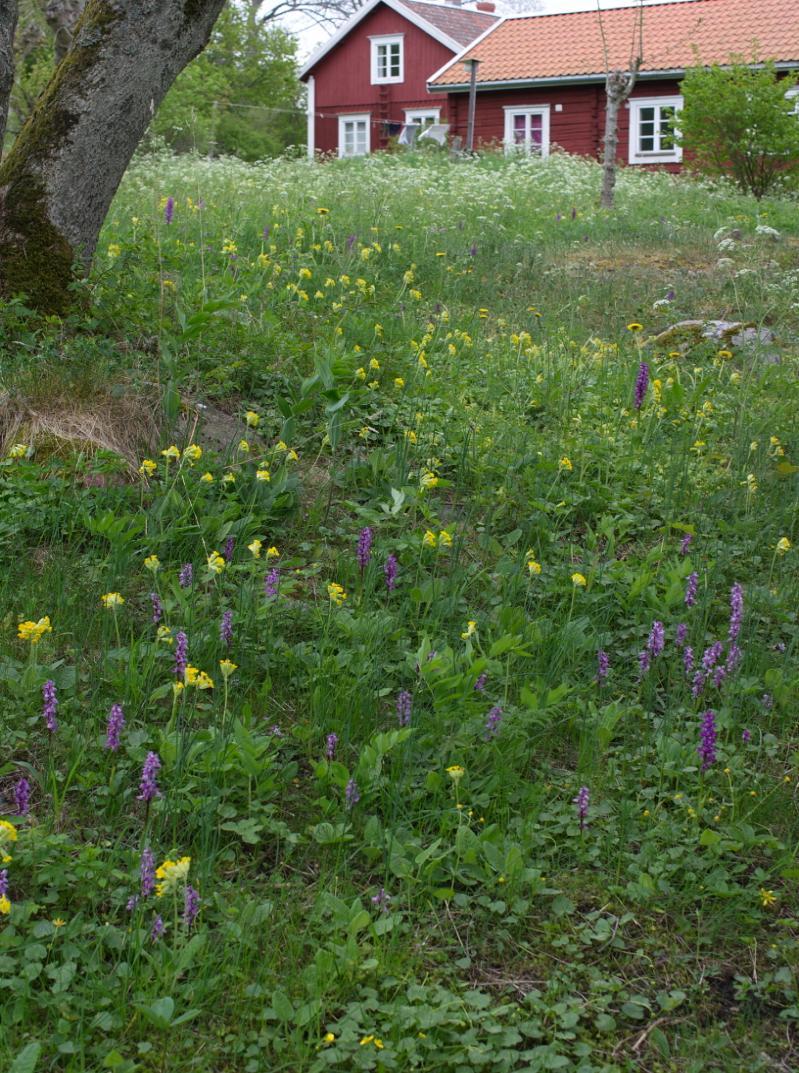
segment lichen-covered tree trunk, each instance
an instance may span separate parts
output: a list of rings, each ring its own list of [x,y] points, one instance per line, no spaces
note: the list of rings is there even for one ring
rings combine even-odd
[[[8,111],[9,100],[14,78],[14,39],[18,13],[17,0],[0,0],[0,158],[2,154]]]
[[[0,296],[24,292],[32,306],[44,312],[62,312],[68,307],[73,269],[89,267],[104,218],[125,170],[156,109],[179,72],[203,49],[225,0],[88,0],[68,51],[0,167]]]
[[[44,8],[44,16],[54,36],[54,49],[56,63],[60,63],[66,54],[72,42],[75,29],[84,5],[84,0],[48,0]]]
[[[601,206],[608,209],[613,208],[617,168],[618,124],[619,111],[628,99],[634,87],[640,63],[640,59],[627,71],[616,70],[608,73],[606,80],[606,113],[605,132],[603,142],[603,177],[600,201]]]

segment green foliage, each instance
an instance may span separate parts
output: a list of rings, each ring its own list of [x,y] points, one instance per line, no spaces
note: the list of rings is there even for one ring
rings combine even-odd
[[[790,1068],[799,1013],[796,784],[797,608],[797,217],[793,201],[742,197],[727,185],[623,170],[614,215],[597,210],[598,166],[556,154],[544,161],[488,157],[463,163],[411,154],[324,164],[141,155],[109,214],[86,293],[92,312],[42,322],[18,299],[0,304],[0,819],[10,905],[0,908],[0,1068],[119,1073],[307,1071],[669,1073]],[[682,334],[669,326],[707,316],[770,328],[775,338]],[[144,848],[161,864],[187,857],[169,890],[141,890]],[[696,749],[703,712],[716,712],[717,760],[702,771]],[[739,665],[730,646],[730,587],[743,584]],[[697,684],[696,669],[717,640],[728,672]],[[142,765],[150,752],[159,756],[158,797],[141,800]],[[46,681],[58,691],[57,731],[48,731],[41,711]],[[654,621],[664,624],[666,648],[641,670]],[[118,749],[107,747],[109,711],[124,708]],[[174,654],[182,630],[192,672],[179,681]],[[638,411],[633,388],[643,360],[651,381]],[[187,882],[201,897],[197,920],[185,919]],[[15,808],[20,777],[30,783],[30,811]],[[597,682],[597,650],[609,653],[609,677]],[[374,537],[360,564],[355,548],[365,526]],[[37,640],[18,625],[50,616]],[[686,581],[697,574],[697,602],[685,606]],[[584,786],[590,797],[582,823],[574,799]],[[394,589],[385,584],[389,555],[398,562]]]
[[[151,127],[152,133],[163,138],[176,151],[196,150],[202,153],[237,156],[246,160],[256,160],[280,154],[287,145],[301,141],[303,130],[296,76],[296,41],[288,32],[257,21],[252,11],[245,11],[232,4],[224,9],[213,31],[207,48],[181,73],[160,107]]]
[[[682,84],[684,107],[681,113],[679,137],[689,166],[704,175],[729,177],[743,192],[752,194],[758,199],[777,187],[796,184],[799,167],[799,116],[796,110],[796,97],[786,97],[786,92],[796,85],[795,76],[779,76],[771,60],[759,66],[755,57],[750,65],[740,60],[727,67],[698,67],[688,70]]]

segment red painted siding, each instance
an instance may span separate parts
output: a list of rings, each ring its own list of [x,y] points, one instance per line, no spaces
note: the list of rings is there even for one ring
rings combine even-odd
[[[309,72],[315,77],[315,147],[321,152],[336,152],[338,148],[338,115],[345,113],[370,113],[373,121],[371,128],[371,150],[385,147],[388,141],[381,123],[386,120],[404,121],[404,108],[440,107],[443,120],[447,110],[446,95],[430,95],[425,88],[427,79],[453,57],[451,51],[393,10],[380,4]],[[371,85],[371,67],[370,36],[388,35],[404,33],[404,82],[383,85]]]
[[[550,147],[556,146],[570,153],[598,158],[601,153],[605,121],[604,86],[599,84],[576,86],[548,87],[495,91],[484,90],[477,93],[475,120],[475,144],[500,146],[504,138],[504,107],[550,104]],[[449,94],[448,114],[451,124],[451,133],[465,139],[467,124],[468,102],[466,93]],[[652,80],[641,83],[633,92],[632,97],[653,97],[677,95],[680,91],[676,80]],[[619,119],[619,139],[618,160],[627,162],[629,147],[629,108],[622,108]],[[680,171],[680,164],[657,165],[672,171]],[[561,105],[562,110],[555,111],[555,105]]]

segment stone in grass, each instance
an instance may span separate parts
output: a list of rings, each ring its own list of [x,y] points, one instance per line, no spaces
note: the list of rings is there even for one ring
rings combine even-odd
[[[756,352],[760,360],[768,364],[778,364],[781,360],[779,352],[774,346],[776,340],[774,333],[770,329],[741,321],[712,320],[687,320],[675,323],[653,338],[651,342],[658,347],[679,347],[685,352],[693,346],[707,339],[713,340],[720,345]]]

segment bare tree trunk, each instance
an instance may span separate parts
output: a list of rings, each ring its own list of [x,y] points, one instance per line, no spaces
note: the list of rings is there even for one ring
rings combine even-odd
[[[603,143],[603,176],[600,203],[603,208],[613,209],[616,178],[618,138],[618,118],[620,109],[628,99],[634,87],[640,64],[640,60],[628,71],[615,70],[608,73],[606,81],[606,114],[605,133]]]
[[[0,10],[0,157],[2,157],[2,151],[8,113],[9,100],[14,78],[14,41],[17,19],[17,0],[0,0],[1,5]]]
[[[84,0],[49,0],[44,9],[44,16],[54,36],[55,63],[59,64],[66,54],[72,42],[76,26],[84,6]]]
[[[88,0],[69,52],[58,67],[0,169],[0,296],[25,292],[31,305],[45,312],[62,312],[69,306],[69,287],[75,263],[89,267],[104,218],[125,170],[156,109],[182,68],[203,49],[225,0]]]

